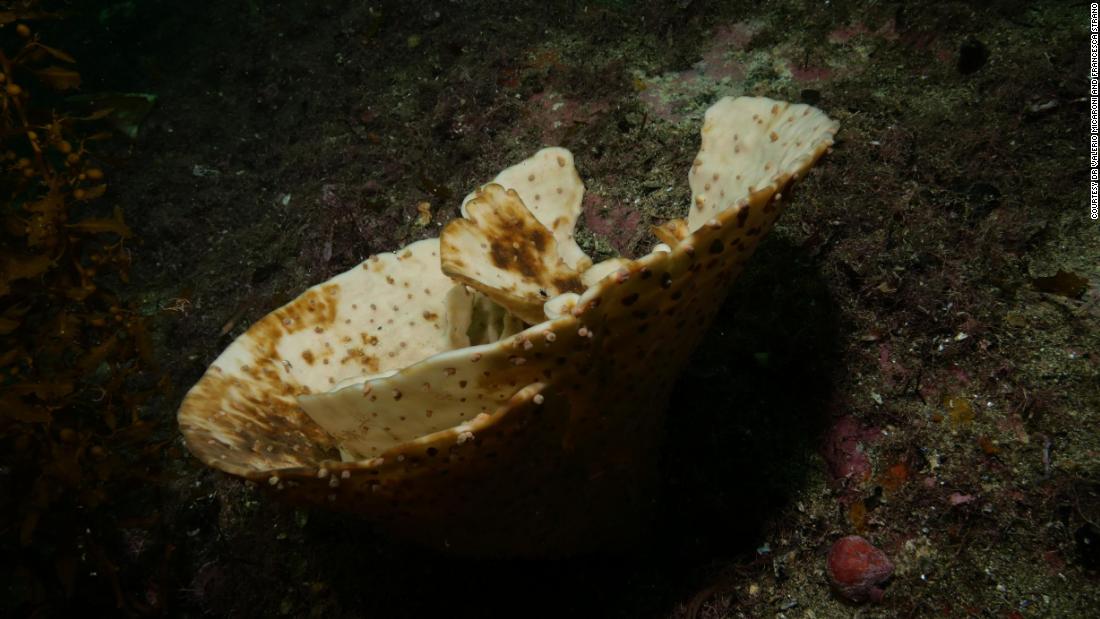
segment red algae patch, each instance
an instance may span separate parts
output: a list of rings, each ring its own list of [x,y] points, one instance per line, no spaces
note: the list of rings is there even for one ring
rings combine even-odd
[[[847,600],[855,602],[880,601],[885,593],[881,586],[893,575],[894,566],[885,553],[860,536],[847,536],[834,543],[827,558],[827,570],[830,582],[836,592]]]

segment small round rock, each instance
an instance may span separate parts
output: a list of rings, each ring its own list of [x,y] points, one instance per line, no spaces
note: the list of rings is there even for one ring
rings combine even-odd
[[[853,535],[842,538],[836,541],[830,550],[827,561],[827,570],[831,585],[840,596],[853,602],[880,601],[885,591],[881,586],[890,578],[895,567],[886,554],[862,537]]]

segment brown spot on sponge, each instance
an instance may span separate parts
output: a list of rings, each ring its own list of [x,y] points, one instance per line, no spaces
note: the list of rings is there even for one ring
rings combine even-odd
[[[444,273],[476,289],[528,323],[539,323],[546,319],[541,307],[547,300],[566,292],[579,292],[583,290],[578,272],[568,265],[558,251],[557,242],[552,234],[526,207],[515,190],[506,190],[498,184],[489,184],[482,188],[464,207],[465,217],[451,222],[444,229],[441,236],[441,267]]]
[[[490,183],[514,191],[539,223],[552,232],[560,254],[569,267],[582,271],[593,263],[574,241],[574,230],[581,211],[585,188],[575,168],[573,156],[568,150],[558,147],[544,148],[527,159],[502,171]],[[463,200],[462,213],[464,217],[468,215],[467,205],[478,195],[476,190]]]

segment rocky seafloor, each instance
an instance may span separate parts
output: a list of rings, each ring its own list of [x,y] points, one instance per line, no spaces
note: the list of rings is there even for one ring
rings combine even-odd
[[[139,410],[159,448],[133,460],[149,472],[112,491],[86,535],[95,537],[114,573],[84,555],[65,586],[9,568],[6,608],[23,615],[96,607],[134,615],[373,617],[471,616],[716,617],[1086,617],[1100,604],[1100,226],[1087,217],[1088,6],[1063,3],[712,2],[685,0],[658,2],[173,2],[153,0],[73,15],[43,30],[78,60],[86,92],[144,92],[158,97],[136,136],[104,148],[109,203],[121,205],[134,231],[132,275],[120,291],[147,319],[163,387]],[[174,425],[183,394],[236,334],[299,292],[375,254],[438,234],[468,191],[546,144],[570,148],[587,188],[578,241],[593,258],[645,253],[655,242],[648,227],[685,213],[691,196],[686,182],[704,109],[722,96],[743,94],[812,103],[842,124],[834,150],[795,189],[790,206],[746,270],[676,388],[668,418],[658,521],[650,537],[631,554],[552,561],[474,561],[446,557],[389,539],[358,518],[285,506],[260,490],[206,468],[187,452]],[[876,581],[854,590],[828,557],[836,541],[856,534],[883,554],[869,559]]]

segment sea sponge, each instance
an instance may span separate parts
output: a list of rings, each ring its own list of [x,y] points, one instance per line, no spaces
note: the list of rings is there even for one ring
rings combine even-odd
[[[837,124],[812,107],[745,97],[720,101],[706,113],[702,147],[690,174],[695,201],[687,218],[658,228],[659,246],[638,260],[615,259],[593,266],[572,240],[583,189],[567,151],[549,148],[506,171],[467,199],[462,219],[445,228],[442,241],[426,240],[377,258],[313,288],[253,326],[221,355],[183,401],[178,418],[190,449],[209,466],[262,483],[288,499],[361,512],[385,528],[410,539],[454,552],[483,555],[559,555],[627,544],[644,531],[651,505],[662,418],[675,378],[716,313],[726,291],[782,209],[781,194],[791,181],[807,171],[831,144]]]

